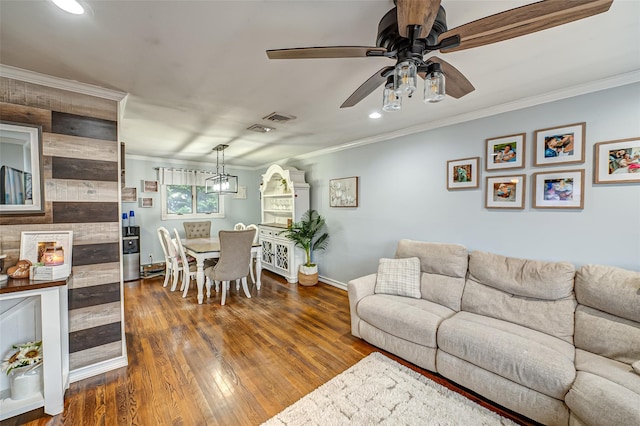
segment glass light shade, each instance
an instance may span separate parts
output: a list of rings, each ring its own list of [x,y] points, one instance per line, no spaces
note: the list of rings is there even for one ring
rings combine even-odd
[[[205,193],[238,193],[238,177],[233,175],[223,173],[221,174],[217,174],[205,180]]]
[[[396,64],[394,72],[394,81],[395,89],[403,94],[411,96],[416,89],[417,85],[417,68],[414,62],[407,61]]]
[[[74,0],[51,0],[54,4],[63,10],[69,13],[79,15],[84,13],[84,9],[81,4]]]
[[[424,102],[438,102],[445,98],[445,77],[443,73],[438,71],[433,71],[426,76],[424,83]]]
[[[385,87],[383,94],[383,103],[382,110],[388,112],[401,110],[402,100],[399,91],[394,90],[392,84]]]

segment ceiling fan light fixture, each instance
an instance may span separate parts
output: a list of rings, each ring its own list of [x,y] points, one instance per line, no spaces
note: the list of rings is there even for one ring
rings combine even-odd
[[[51,0],[55,5],[61,9],[69,13],[76,15],[80,15],[84,13],[84,9],[82,5],[78,1],[74,0]]]
[[[398,91],[411,97],[417,86],[417,65],[412,61],[402,61],[397,64],[394,70],[394,88]]]
[[[433,103],[438,102],[444,99],[446,94],[445,87],[445,75],[442,73],[440,65],[435,63],[430,65],[427,75],[424,81],[424,103]]]
[[[392,82],[386,84],[383,93],[383,102],[382,111],[388,112],[397,111],[401,109],[402,105],[402,99],[400,90],[394,90],[394,85]]]

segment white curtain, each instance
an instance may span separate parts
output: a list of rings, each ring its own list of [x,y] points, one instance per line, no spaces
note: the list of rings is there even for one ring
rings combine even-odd
[[[158,175],[158,180],[161,185],[191,185],[204,186],[206,179],[215,175],[215,173],[210,171],[167,168],[157,167]]]

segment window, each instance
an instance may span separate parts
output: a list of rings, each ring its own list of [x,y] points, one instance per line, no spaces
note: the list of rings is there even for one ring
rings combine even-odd
[[[218,218],[224,217],[223,198],[214,193],[206,194],[204,186],[188,185],[162,185],[162,220],[175,219]]]

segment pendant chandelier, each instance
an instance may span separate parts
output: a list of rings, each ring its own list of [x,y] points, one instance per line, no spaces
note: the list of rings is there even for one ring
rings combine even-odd
[[[213,148],[216,153],[216,173],[214,176],[210,177],[205,180],[205,193],[230,194],[234,194],[238,192],[238,177],[227,173],[225,171],[224,150],[229,146],[225,144],[221,144]],[[222,153],[222,163],[220,163],[220,153]]]

